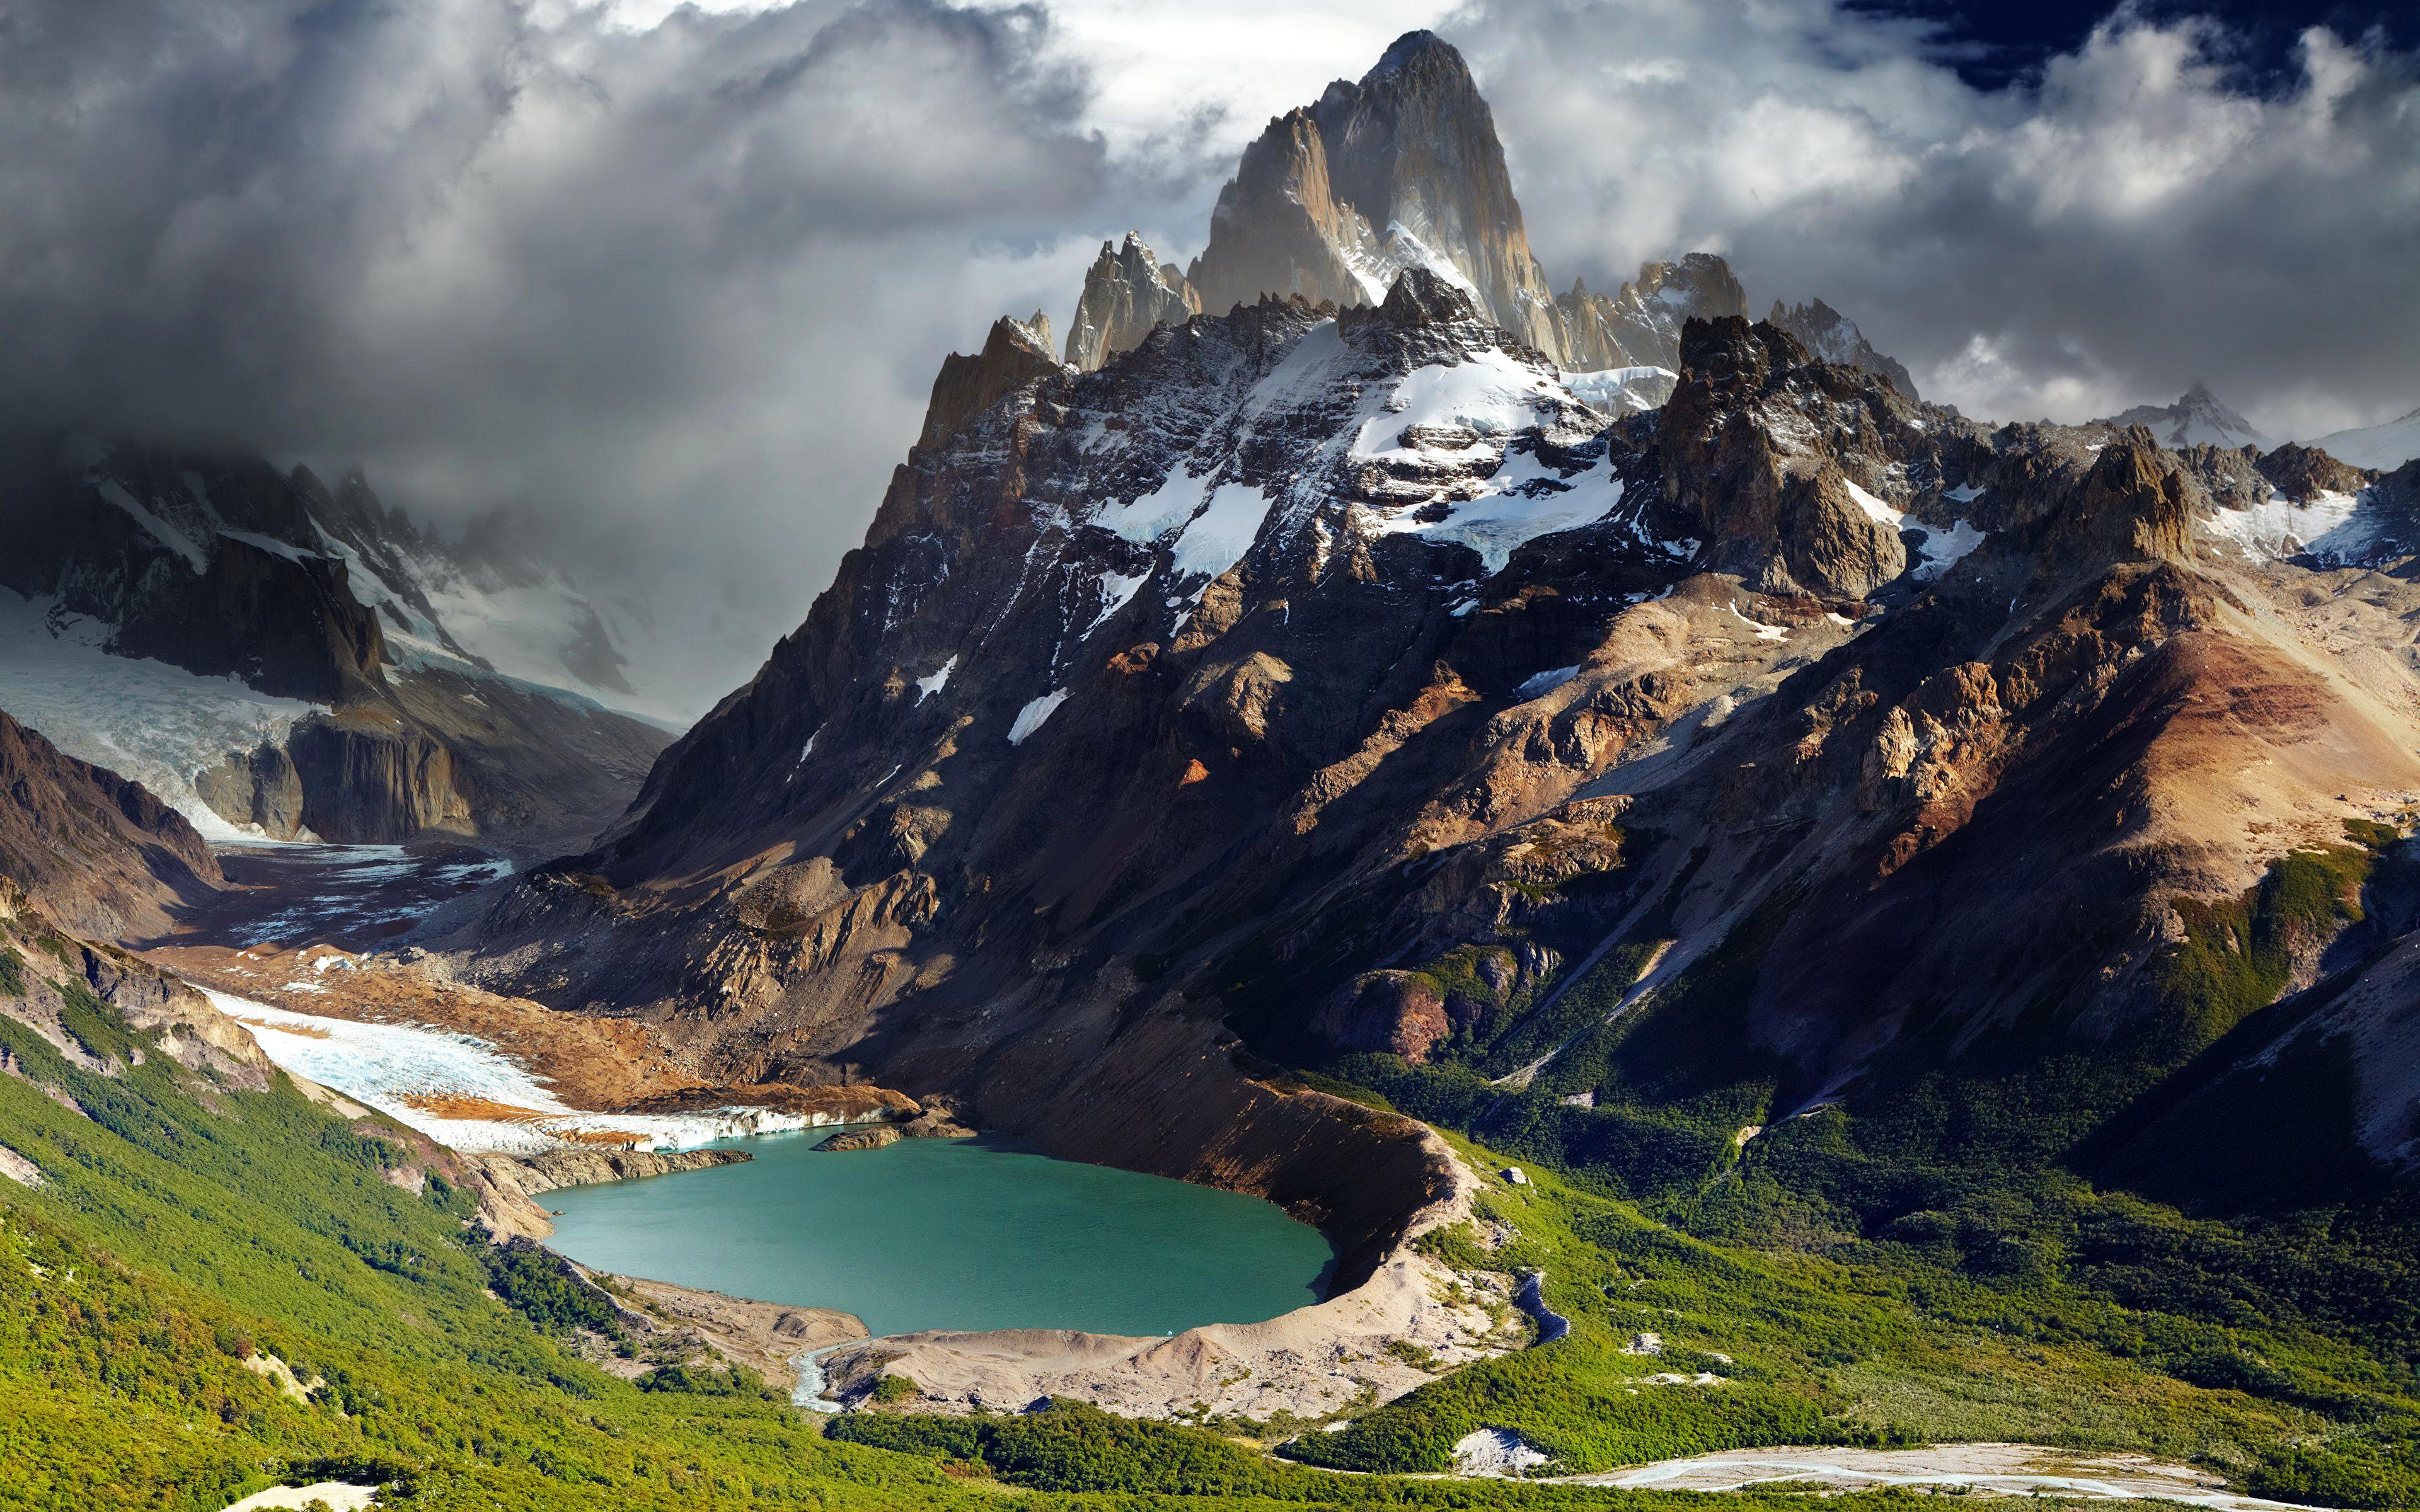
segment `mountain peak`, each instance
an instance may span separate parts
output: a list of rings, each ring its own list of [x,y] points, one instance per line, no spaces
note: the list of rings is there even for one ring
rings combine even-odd
[[[1817,356],[1829,363],[1850,366],[1882,377],[1910,400],[1921,397],[1905,365],[1877,350],[1854,323],[1820,298],[1792,308],[1776,301],[1767,318],[1771,324],[1790,332]]]
[[[1364,88],[1397,75],[1429,69],[1454,73],[1468,80],[1467,67],[1457,49],[1429,29],[1415,29],[1398,37],[1359,82]]]
[[[2202,381],[2195,381],[2176,403],[2168,406],[2140,405],[2096,423],[2122,429],[2138,424],[2149,428],[2161,444],[2174,450],[2201,443],[2230,449],[2251,444],[2265,452],[2274,443],[2249,421],[2220,399]]]
[[[1159,323],[1180,323],[1202,311],[1202,301],[1192,285],[1173,265],[1160,263],[1138,231],[1128,231],[1121,244],[1105,240],[1090,270],[1066,340],[1065,362],[1086,371],[1100,367],[1109,357],[1139,346]]]
[[[1218,313],[1268,293],[1351,306],[1377,304],[1406,268],[1421,266],[1471,291],[1480,314],[1541,350],[1560,351],[1551,289],[1530,251],[1492,115],[1458,52],[1431,32],[1411,32],[1397,40],[1359,83],[1332,83],[1314,105],[1272,119],[1219,195],[1208,245],[1187,272],[1204,309]]]

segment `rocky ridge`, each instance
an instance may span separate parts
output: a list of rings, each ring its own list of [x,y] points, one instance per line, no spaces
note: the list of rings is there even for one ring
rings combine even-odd
[[[9,451],[0,499],[0,581],[23,606],[9,616],[0,700],[59,741],[137,764],[136,776],[215,833],[393,841],[437,830],[551,848],[592,832],[621,805],[665,735],[576,693],[504,675],[452,629],[439,604],[473,605],[525,568],[477,562],[425,535],[351,475],[332,489],[304,469],[283,474],[256,458],[72,441],[23,441]],[[582,665],[604,683],[617,681],[611,641],[591,640]]]
[[[166,925],[170,910],[224,883],[217,862],[191,825],[135,782],[69,756],[5,713],[0,713],[0,893],[29,899],[69,927],[103,939],[128,938],[157,932]]]

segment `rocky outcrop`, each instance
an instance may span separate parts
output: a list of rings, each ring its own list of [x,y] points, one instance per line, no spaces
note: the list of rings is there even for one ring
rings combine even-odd
[[[16,887],[54,918],[81,933],[110,940],[150,933],[166,926],[169,910],[223,884],[217,862],[194,826],[141,786],[104,769],[63,755],[43,736],[0,712],[0,890]]]
[[[1051,348],[1047,321],[1038,311],[1031,320],[1022,322],[1004,317],[995,322],[981,351],[972,357],[953,353],[945,358],[933,387],[919,443],[928,448],[941,444],[1003,396],[1058,370],[1060,364]]]
[[[1776,300],[1767,319],[1769,323],[1791,333],[1818,357],[1826,362],[1854,367],[1882,378],[1911,402],[1921,398],[1905,364],[1876,350],[1854,323],[1819,299],[1807,303],[1786,307]]]
[[[829,1135],[814,1148],[819,1151],[841,1152],[881,1149],[899,1142],[905,1136],[899,1128],[892,1125],[881,1125],[876,1127],[847,1131]]]
[[[2325,494],[2352,494],[2364,488],[2371,480],[2372,474],[2339,461],[2321,449],[2288,442],[2259,457],[2255,465],[2261,475],[2284,497],[2296,503],[2310,503]]]
[[[534,1155],[475,1154],[462,1157],[493,1174],[507,1173],[521,1191],[532,1196],[567,1187],[642,1179],[747,1162],[754,1157],[746,1151],[731,1149],[700,1149],[656,1151],[575,1147],[542,1151]]]
[[[1200,296],[1175,265],[1160,263],[1137,232],[1128,232],[1122,245],[1105,242],[1088,275],[1067,336],[1064,360],[1071,365],[1087,371],[1099,367],[1109,357],[1134,348],[1160,323],[1179,323],[1202,311]],[[1039,334],[1047,342],[1047,326]]]
[[[1902,575],[1910,563],[1896,523],[1881,512],[1897,506],[1864,503],[1892,486],[1863,453],[1841,446],[1838,439],[1868,436],[1880,427],[1884,445],[1897,451],[1926,448],[1914,409],[1886,389],[1842,384],[1787,332],[1735,316],[1711,322],[1693,321],[1683,330],[1683,379],[1660,414],[1655,433],[1665,497],[1699,522],[1713,567],[1734,573],[1761,592],[1857,599]]]
[[[1344,305],[1378,302],[1402,270],[1421,266],[1466,288],[1489,319],[1549,353],[1560,347],[1552,292],[1530,252],[1491,114],[1457,51],[1431,33],[1413,32],[1397,40],[1357,85],[1336,81],[1314,105],[1273,119],[1218,198],[1208,244],[1188,271],[1202,309],[1215,313],[1273,294]]]

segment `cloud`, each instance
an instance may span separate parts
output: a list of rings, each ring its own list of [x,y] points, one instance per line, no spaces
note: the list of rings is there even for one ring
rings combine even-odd
[[[1962,82],[1924,25],[1821,0],[1051,0],[1048,5],[892,0],[0,0],[0,421],[250,447],[323,466],[365,465],[389,498],[457,524],[494,506],[657,622],[633,673],[700,709],[750,673],[853,546],[910,440],[941,354],[973,347],[995,315],[1040,308],[1063,322],[1098,239],[1137,226],[1171,258],[1198,251],[1218,186],[1265,118],[1363,70],[1401,28],[1432,22],[1466,50],[1496,110],[1537,248],[1553,276],[1606,285],[1683,249],[1724,250],[1759,300],[1821,295],[1847,310],[1936,393],[1984,416],[2099,414],[2205,379],[2273,431],[2307,433],[2401,413],[2419,400],[2420,90],[2412,55],[2313,32],[2286,87],[2256,91],[2217,28],[2118,16],[2022,87],[1984,91]]]
[[[389,495],[442,517],[507,503],[655,600],[664,643],[640,655],[697,677],[700,705],[746,674],[853,544],[908,439],[941,351],[979,336],[998,310],[1075,287],[1082,257],[1057,239],[1102,193],[1109,172],[1081,71],[1055,56],[1047,14],[1031,6],[969,10],[923,0],[796,5],[721,16],[685,9],[643,31],[585,7],[546,17],[501,0],[92,0],[0,7],[0,395],[7,420],[258,448],[285,456],[365,465]]]
[[[2028,83],[1991,91],[1963,83],[1923,25],[1820,0],[1479,0],[1447,25],[1490,92],[1540,255],[1559,280],[1582,271],[1594,285],[1630,275],[1638,261],[1699,247],[1726,253],[1757,300],[1821,296],[1851,313],[1879,346],[1908,362],[1928,392],[1986,417],[2080,419],[2177,393],[2198,378],[2276,431],[2304,434],[2402,412],[2420,400],[2420,301],[2411,297],[2411,269],[2420,266],[2420,65],[2380,41],[2304,32],[2286,85],[2262,90],[2237,65],[2236,38],[2209,22],[2152,22],[2120,9]]]

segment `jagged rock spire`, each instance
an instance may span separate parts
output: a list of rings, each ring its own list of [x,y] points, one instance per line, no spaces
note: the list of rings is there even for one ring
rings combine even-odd
[[[1531,253],[1490,113],[1458,51],[1430,32],[1416,31],[1400,38],[1357,85],[1336,81],[1315,105],[1275,118],[1250,147],[1215,210],[1210,243],[1189,270],[1203,308],[1217,313],[1271,292],[1349,305],[1379,303],[1402,269],[1419,265],[1469,290],[1482,315],[1539,348],[1557,354],[1561,344],[1552,292]]]
[[[1651,365],[1677,372],[1681,365],[1681,331],[1689,317],[1713,320],[1746,315],[1745,292],[1722,257],[1707,253],[1692,253],[1677,260],[1643,264],[1637,278],[1610,296],[1590,292],[1581,281],[1554,302],[1561,338],[1560,357],[1566,368],[1576,371]]]
[[[1179,323],[1202,311],[1202,302],[1192,285],[1173,264],[1161,263],[1137,232],[1129,231],[1122,245],[1105,241],[1088,274],[1066,341],[1065,362],[1086,371],[1098,368],[1110,356],[1140,345],[1158,323]]]

